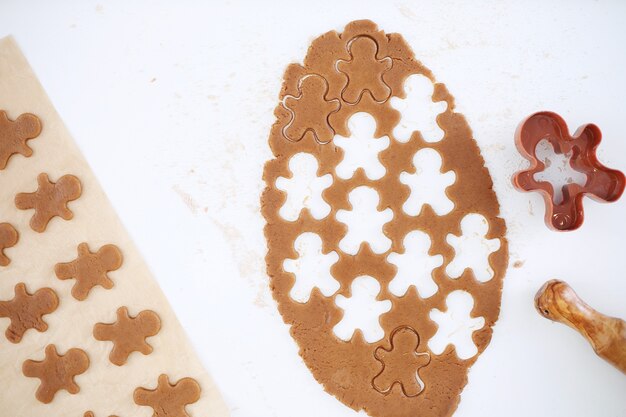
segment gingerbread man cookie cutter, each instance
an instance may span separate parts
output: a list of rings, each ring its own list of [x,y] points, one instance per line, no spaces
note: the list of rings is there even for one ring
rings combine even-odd
[[[586,194],[599,202],[613,202],[619,199],[625,189],[626,179],[622,172],[604,166],[597,158],[596,150],[601,141],[601,130],[594,124],[587,124],[580,127],[574,134],[570,135],[567,125],[561,116],[553,112],[543,111],[531,115],[521,122],[515,134],[515,142],[519,151],[530,163],[530,168],[517,172],[512,178],[514,186],[524,192],[539,191],[544,198],[546,206],[545,222],[550,228],[559,231],[571,231],[580,227],[584,221],[583,198]],[[537,144],[544,139],[548,140],[557,154],[571,154],[570,164],[573,169],[586,175],[586,181],[584,185],[572,183],[563,186],[563,200],[558,204],[554,202],[554,188],[550,182],[536,180],[535,175],[545,169],[546,165],[536,157]]]

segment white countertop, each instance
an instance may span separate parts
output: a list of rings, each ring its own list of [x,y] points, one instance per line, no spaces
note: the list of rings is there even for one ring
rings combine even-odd
[[[373,19],[385,31],[402,33],[419,58],[456,97],[457,111],[466,116],[489,167],[507,224],[511,263],[520,262],[521,268],[510,268],[505,279],[502,309],[490,346],[473,367],[456,416],[581,416],[621,417],[626,415],[626,377],[596,357],[583,339],[568,328],[541,318],[533,308],[533,295],[544,281],[557,277],[568,281],[584,300],[608,315],[626,317],[626,199],[606,205],[585,199],[586,222],[576,233],[552,233],[543,224],[544,204],[539,194],[522,194],[511,188],[510,175],[526,165],[514,148],[513,133],[518,122],[532,112],[546,109],[561,113],[573,131],[582,123],[595,122],[605,136],[598,154],[607,166],[626,171],[626,3],[620,1],[486,2],[444,2],[296,1],[248,2],[91,1],[46,2],[7,0],[0,3],[0,37],[13,33],[159,281],[204,362],[221,389],[234,417],[351,416],[357,414],[323,391],[304,365],[271,296],[264,268],[265,243],[259,205],[263,164],[271,155],[266,143],[285,65],[302,60],[312,37],[360,18]]]

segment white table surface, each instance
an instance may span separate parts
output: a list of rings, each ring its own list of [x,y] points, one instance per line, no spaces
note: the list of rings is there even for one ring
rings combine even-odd
[[[267,140],[284,68],[292,61],[301,61],[312,38],[360,17],[374,19],[386,32],[400,32],[421,59],[456,98],[457,108],[469,121],[493,177],[508,229],[511,265],[520,261],[522,268],[509,268],[505,281],[501,315],[489,347],[473,367],[456,416],[626,416],[626,377],[596,357],[583,339],[568,328],[540,318],[533,308],[533,294],[545,280],[557,277],[567,280],[586,301],[610,315],[626,317],[626,198],[608,205],[585,200],[586,221],[580,230],[569,234],[549,231],[543,223],[544,204],[538,194],[521,194],[510,186],[510,175],[525,164],[514,148],[512,135],[519,120],[534,111],[547,109],[562,113],[572,130],[584,122],[596,122],[605,136],[598,155],[608,166],[626,170],[626,2],[612,1],[409,2],[357,1],[180,2],[164,1],[60,1],[0,1],[0,37],[13,33],[156,276],[207,367],[219,385],[234,417],[351,416],[357,414],[323,391],[304,365],[271,296],[264,268],[265,243],[259,205],[263,164],[270,156]]]

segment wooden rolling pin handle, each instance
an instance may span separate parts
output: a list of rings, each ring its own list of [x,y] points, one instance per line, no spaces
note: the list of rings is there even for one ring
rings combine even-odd
[[[551,320],[565,324],[577,331],[588,340],[598,355],[626,374],[626,321],[604,315],[595,310],[582,301],[574,291],[567,283],[557,280],[552,280],[545,283],[535,296],[535,306],[541,315]]]

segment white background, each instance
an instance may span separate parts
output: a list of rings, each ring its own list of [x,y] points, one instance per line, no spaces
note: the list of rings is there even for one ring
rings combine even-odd
[[[288,63],[302,60],[311,38],[359,18],[373,18],[386,32],[400,32],[423,61],[456,98],[457,110],[467,117],[493,177],[508,229],[511,264],[505,282],[501,314],[490,345],[472,369],[456,416],[626,416],[626,377],[596,357],[583,339],[568,328],[540,318],[533,308],[533,294],[545,280],[556,277],[567,280],[586,301],[609,315],[626,317],[626,198],[608,205],[585,200],[585,224],[576,233],[553,233],[543,225],[543,203],[538,194],[520,194],[510,186],[510,176],[525,165],[513,146],[513,133],[518,122],[533,111],[547,109],[562,113],[572,131],[583,122],[596,122],[605,136],[598,155],[610,167],[626,169],[626,1],[401,2],[331,1],[213,2],[169,1],[62,2],[4,1],[0,1],[0,36],[13,33],[159,281],[209,371],[219,385],[234,417],[351,416],[356,414],[322,390],[304,366],[271,297],[264,269],[263,219],[259,213],[262,165],[270,156],[267,140],[283,72]]]

